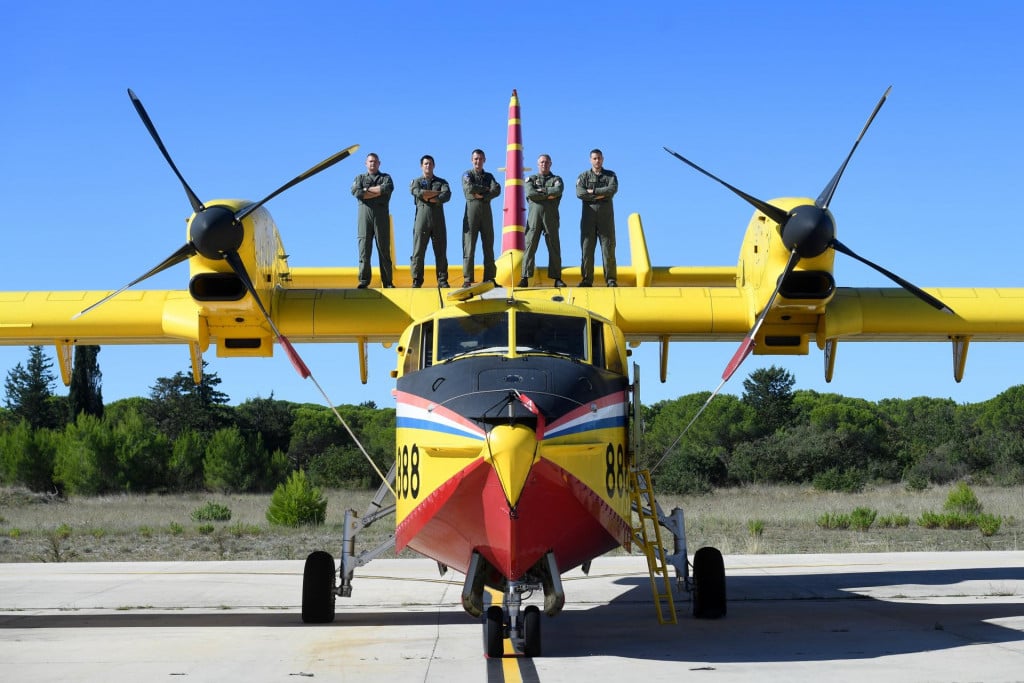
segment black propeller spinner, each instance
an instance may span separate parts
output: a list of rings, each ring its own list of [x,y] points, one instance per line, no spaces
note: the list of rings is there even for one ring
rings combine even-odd
[[[765,215],[780,226],[780,235],[784,245],[790,252],[790,257],[774,291],[723,373],[723,382],[728,380],[753,349],[754,339],[773,304],[786,278],[794,269],[801,258],[815,258],[830,248],[855,259],[884,275],[929,305],[945,313],[953,314],[952,310],[938,299],[904,279],[879,265],[859,255],[836,238],[834,218],[828,208],[840,180],[853,154],[891,91],[891,85],[882,95],[842,164],[813,204],[798,206],[788,212],[742,191],[707,171],[669,148],[663,148],[669,153],[701,173],[721,184]]]
[[[197,254],[212,260],[226,260],[235,274],[255,301],[262,314],[302,378],[309,377],[310,372],[285,336],[281,334],[260,298],[238,252],[244,237],[243,219],[279,194],[341,161],[358,149],[358,144],[345,148],[289,181],[257,202],[245,206],[236,212],[223,205],[205,206],[188,184],[169,154],[142,103],[132,90],[128,88],[128,94],[139,116],[170,167],[181,182],[194,213],[189,230],[189,240],[163,261],[136,279],[76,314],[74,318],[79,317],[146,279]]]

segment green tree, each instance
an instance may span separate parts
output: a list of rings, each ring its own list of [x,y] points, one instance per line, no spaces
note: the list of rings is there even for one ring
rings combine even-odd
[[[69,494],[94,495],[119,489],[119,468],[115,451],[113,434],[108,422],[83,412],[79,414],[75,422],[68,424],[58,438],[54,469],[54,478]]]
[[[288,455],[294,469],[308,470],[311,476],[323,485],[334,486],[343,479],[347,486],[372,486],[379,482],[378,476],[344,426],[328,407],[304,405],[296,409]],[[371,401],[358,405],[341,405],[336,409],[382,473],[387,471],[393,459],[395,424],[395,411],[391,409],[377,409]]]
[[[267,520],[273,525],[296,527],[300,525],[320,525],[325,522],[327,502],[320,490],[311,484],[302,470],[297,470],[283,483],[277,486],[272,496],[266,515]]]
[[[123,490],[140,492],[166,488],[168,464],[171,451],[170,443],[166,436],[158,431],[153,423],[142,416],[139,412],[132,410],[113,426],[114,450],[119,472],[119,485]]]
[[[974,431],[972,415],[952,400],[926,397],[916,397],[909,399],[885,399],[879,402],[878,409],[885,426],[884,447],[891,462],[898,466],[903,479],[909,484],[926,484],[929,480],[937,483],[955,480],[963,470],[962,462]]]
[[[973,434],[965,442],[963,452],[956,454],[955,459],[962,462],[966,471],[988,474],[993,481],[1006,485],[1014,485],[1024,482],[1024,416],[1017,411],[1024,411],[1024,386],[1018,385],[1008,389],[989,401],[961,410],[972,417]]]
[[[294,413],[295,405],[291,402],[276,400],[272,394],[270,398],[251,398],[238,405],[235,409],[236,420],[240,428],[246,433],[260,433],[268,451],[287,450],[291,439],[291,432],[295,417]]]
[[[310,462],[314,457],[326,452],[329,447],[346,443],[349,438],[344,428],[328,408],[314,405],[302,405],[295,409],[290,442],[287,453],[293,469],[307,469]]]
[[[79,412],[83,412],[102,418],[104,408],[101,389],[102,378],[97,359],[100,347],[93,345],[75,346],[73,365],[68,397],[68,421],[75,420]]]
[[[741,401],[754,410],[756,428],[759,434],[770,434],[783,427],[790,425],[795,415],[793,404],[794,397],[793,390],[795,379],[789,372],[776,366],[754,370],[743,382],[744,391]]]
[[[233,423],[233,413],[227,405],[229,397],[215,388],[222,382],[216,373],[205,373],[206,361],[203,365],[202,383],[194,384],[191,372],[179,372],[170,378],[158,378],[151,390],[150,417],[154,420],[159,430],[173,441],[183,432],[190,429],[204,435],[209,435]]]
[[[640,459],[641,466],[652,468],[661,462],[653,472],[657,488],[670,493],[704,492],[727,483],[727,466],[733,447],[749,438],[753,410],[731,395],[720,395],[714,398],[685,435],[680,438],[683,430],[707,399],[709,392],[702,392],[663,402],[650,413],[657,416],[647,424]]]
[[[57,377],[51,372],[52,363],[45,355],[42,346],[30,346],[29,351],[29,358],[24,368],[20,362],[8,374],[5,382],[6,404],[16,418],[26,420],[33,429],[58,427],[64,423],[57,413],[54,398],[54,385]]]
[[[190,429],[181,433],[173,443],[171,456],[168,466],[168,484],[172,489],[180,491],[198,491],[204,487],[204,461],[206,454],[203,436]]]
[[[11,429],[0,433],[0,481],[9,484],[21,484],[34,491],[48,491],[54,488],[54,478],[53,474],[56,448],[54,434],[51,430],[33,429],[25,419]]]
[[[246,439],[237,427],[233,426],[220,429],[213,433],[207,446],[204,461],[204,481],[207,488],[214,491],[234,492],[255,491],[264,481],[269,457],[258,433],[253,439]]]

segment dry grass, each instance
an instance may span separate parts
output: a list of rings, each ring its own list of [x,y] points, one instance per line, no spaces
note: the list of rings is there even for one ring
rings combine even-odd
[[[327,523],[319,528],[285,529],[270,526],[264,518],[270,495],[219,495],[215,494],[119,496],[57,500],[8,489],[0,491],[0,562],[156,560],[303,559],[311,550],[325,549],[337,556],[341,545],[344,510],[352,507],[362,514],[372,495],[365,491],[328,491]],[[986,539],[978,530],[926,530],[913,523],[923,511],[941,511],[949,486],[911,493],[898,486],[877,487],[858,494],[818,492],[808,487],[773,486],[723,490],[705,496],[663,497],[658,501],[666,511],[677,506],[685,509],[689,551],[704,545],[718,546],[724,553],[791,553],[956,550],[1019,550],[1024,544],[1019,516],[1024,507],[1024,488],[973,487],[986,512],[1003,517],[1002,529]],[[873,528],[866,532],[820,529],[815,522],[824,512],[847,513],[860,506],[877,510],[880,515],[904,514],[912,520],[908,527],[887,529]],[[232,510],[231,521],[211,523],[212,531],[191,519],[191,512],[208,502],[223,504]],[[374,546],[393,531],[393,518],[384,519],[360,536],[358,551]],[[764,526],[759,535],[751,528]]]
[[[689,551],[705,545],[717,546],[725,553],[782,553],[883,552],[956,550],[1018,550],[1024,547],[1024,529],[1019,518],[1024,507],[1024,487],[972,487],[987,512],[1003,518],[1002,529],[988,539],[975,529],[954,531],[924,529],[914,523],[923,511],[941,511],[951,486],[933,487],[924,491],[908,491],[898,484],[869,488],[857,494],[815,491],[812,487],[786,486],[754,486],[737,489],[725,489],[706,496],[664,496],[659,502],[666,511],[677,506],[685,509]],[[871,528],[868,532],[820,529],[815,521],[824,513],[849,513],[858,506],[878,510],[879,516],[902,514],[910,518],[910,525],[902,528]],[[763,521],[763,531],[758,537],[750,533],[750,520]]]

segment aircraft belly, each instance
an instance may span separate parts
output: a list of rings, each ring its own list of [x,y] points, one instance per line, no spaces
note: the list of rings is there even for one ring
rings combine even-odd
[[[513,508],[509,504],[496,471],[482,460],[476,461],[426,499],[400,522],[396,534],[396,548],[407,547],[465,573],[473,550],[480,552],[506,579],[519,579],[549,551],[554,551],[560,571],[564,571],[629,542],[630,526],[627,518],[601,494],[558,465],[542,459],[532,469],[518,504]]]

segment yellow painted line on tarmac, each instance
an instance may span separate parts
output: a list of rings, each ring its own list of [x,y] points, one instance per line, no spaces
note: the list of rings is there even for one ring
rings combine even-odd
[[[503,656],[500,661],[501,680],[505,683],[523,683],[523,679],[520,662],[524,658],[516,651],[510,638],[506,637],[503,643]],[[491,598],[491,605],[503,605],[503,594],[489,587],[484,587]],[[497,673],[492,666],[488,666],[488,674]],[[492,680],[490,674],[487,679]]]

